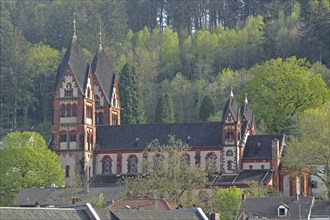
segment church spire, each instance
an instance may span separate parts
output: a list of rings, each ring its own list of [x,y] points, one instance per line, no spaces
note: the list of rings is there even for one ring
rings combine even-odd
[[[101,25],[100,26],[99,39],[99,50],[102,50],[103,49],[102,44],[102,38]]]
[[[75,39],[77,39],[76,32],[76,26],[75,13],[73,15],[73,26],[74,30],[73,37]]]
[[[231,86],[230,97],[231,98],[235,97],[234,96],[232,87]]]
[[[245,93],[245,99],[244,103],[247,104],[248,104],[247,93]]]

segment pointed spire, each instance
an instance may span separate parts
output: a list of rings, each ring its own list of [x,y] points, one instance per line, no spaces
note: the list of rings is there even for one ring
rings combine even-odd
[[[230,97],[231,98],[235,97],[234,96],[232,87],[231,86]]]
[[[99,50],[102,50],[103,49],[102,44],[102,38],[101,25],[100,26],[99,39]]]
[[[74,30],[73,37],[75,40],[77,38],[76,33],[76,26],[75,13],[73,15],[73,26]]]
[[[248,104],[247,93],[245,93],[245,99],[244,103],[247,104]]]

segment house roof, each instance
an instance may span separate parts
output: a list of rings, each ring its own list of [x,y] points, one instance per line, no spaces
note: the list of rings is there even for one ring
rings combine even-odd
[[[280,140],[280,144],[281,144],[284,137],[284,135],[252,135],[248,136],[244,151],[243,159],[248,158],[271,158],[272,156],[272,140],[276,139]],[[280,146],[281,150],[282,146]]]
[[[5,219],[7,220],[14,219],[12,220],[25,219],[23,220],[31,219],[35,220],[40,219],[44,220],[45,219],[52,219],[75,220],[89,220],[91,219],[85,209],[78,210],[71,208],[33,208],[11,207],[0,207],[0,215],[1,219]]]
[[[186,142],[192,148],[196,147],[200,148],[221,146],[221,124],[217,122],[213,122],[211,123],[193,123],[189,124],[185,123],[179,124],[155,124],[133,125],[105,126],[101,126],[97,128],[97,150],[107,149],[108,150],[119,150],[123,149],[127,150],[136,149],[144,149],[153,139],[158,139],[161,145],[167,144],[169,139],[169,135],[174,135],[176,138]]]
[[[312,196],[306,197],[300,197],[298,201],[294,201],[294,197],[286,196],[282,196],[280,197],[275,197],[253,198],[248,198],[241,202],[239,213],[246,212],[250,214],[250,216],[258,216],[259,218],[263,217],[270,218],[276,218],[278,215],[278,208],[281,204],[285,204],[289,207],[287,217],[281,217],[281,219],[301,219],[307,219],[310,214],[310,209],[313,203],[314,198]]]
[[[272,176],[272,171],[268,170],[243,170],[236,175],[218,175],[212,183],[212,185],[218,186],[235,185],[245,185],[252,181],[257,181],[258,183],[267,184],[269,180]]]
[[[82,93],[84,94],[85,84],[89,67],[89,66],[82,50],[77,39],[73,37],[58,68],[55,85],[55,89],[57,88],[61,80],[68,65],[70,65],[70,66],[75,77],[77,81],[78,86]]]
[[[185,220],[189,219],[192,220],[205,220],[198,212],[193,210],[188,212],[168,211],[143,210],[136,210],[123,209],[119,210],[111,210],[111,220],[123,220],[121,219],[130,220],[166,220],[170,219]]]
[[[115,80],[115,75],[113,72],[109,62],[102,48],[99,48],[93,59],[91,67],[92,67],[92,72],[97,79],[104,93],[108,103],[110,104],[111,100],[112,92]]]
[[[121,198],[122,191],[117,187],[89,187],[88,193],[85,193],[83,188],[57,188],[53,189],[49,188],[43,189],[39,188],[31,189],[21,189],[17,195],[14,202],[14,206],[34,206],[35,202],[39,202],[41,206],[47,206],[56,205],[71,204],[73,197],[77,197],[81,198],[83,202],[88,201],[96,197],[102,193],[105,197],[106,200],[115,200]]]
[[[92,187],[114,187],[118,186],[118,181],[123,180],[123,178],[128,177],[134,177],[137,175],[133,174],[123,174],[119,175],[115,174],[110,174],[106,173],[104,174],[98,174],[93,177],[89,182],[89,186]]]
[[[164,200],[166,199],[160,198],[162,199],[125,199],[119,200],[108,206],[107,208],[112,209],[122,209],[127,206],[128,206],[132,209],[141,210],[158,210],[162,211],[175,210],[177,206],[178,205],[172,202]]]
[[[322,216],[326,217],[326,215],[329,219],[330,215],[330,201],[316,200],[315,199],[314,204],[312,208],[312,212],[311,215],[316,217],[318,216]]]

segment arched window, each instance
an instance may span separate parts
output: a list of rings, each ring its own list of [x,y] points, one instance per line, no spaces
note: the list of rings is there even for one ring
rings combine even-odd
[[[185,154],[184,157],[184,161],[188,166],[190,163],[190,155],[189,154]]]
[[[216,170],[216,160],[217,158],[214,152],[211,152],[207,154],[205,160],[206,158],[206,171],[210,173],[212,173],[216,172],[217,168]]]
[[[227,161],[227,169],[230,170],[232,169],[232,161]]]
[[[75,132],[71,132],[70,135],[70,142],[76,142],[76,133]]]
[[[107,158],[103,161],[103,173],[107,173],[110,174],[111,172],[111,160],[109,157]]]
[[[72,110],[72,116],[76,116],[77,114],[77,105],[76,104],[72,104],[72,108],[71,106]]]
[[[226,152],[226,156],[233,156],[233,151],[231,150],[227,150]]]
[[[133,155],[129,157],[128,160],[128,173],[137,173],[137,169],[138,161],[137,157],[134,155]]]
[[[65,117],[65,111],[66,113],[65,106],[63,103],[60,107],[60,117]]]
[[[226,139],[231,140],[233,140],[234,135],[233,131],[227,131],[226,135]]]

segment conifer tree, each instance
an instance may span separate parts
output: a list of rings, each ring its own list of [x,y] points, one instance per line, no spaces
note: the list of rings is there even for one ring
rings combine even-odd
[[[163,93],[165,94],[162,94],[158,101],[156,108],[155,117],[155,123],[171,123],[175,122],[174,110],[174,106],[172,98],[168,93]]]
[[[207,121],[208,118],[213,114],[214,114],[214,106],[212,101],[210,97],[209,96],[205,96],[203,100],[202,101],[199,114],[199,117],[201,121]]]
[[[122,111],[121,112],[121,120],[123,124],[142,124],[146,122],[145,115],[144,104],[139,79],[135,71],[134,67],[128,64],[126,64],[122,67],[119,83],[119,87]]]

